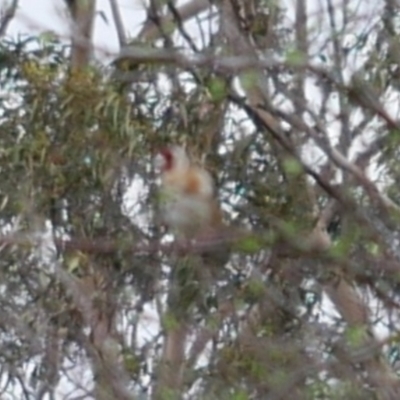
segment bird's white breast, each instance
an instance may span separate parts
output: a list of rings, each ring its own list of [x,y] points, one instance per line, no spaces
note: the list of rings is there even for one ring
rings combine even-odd
[[[207,226],[211,221],[211,211],[209,202],[205,199],[197,196],[189,195],[184,195],[166,191],[163,203],[163,207],[164,221],[176,234],[181,235],[188,236],[196,234],[203,226]]]

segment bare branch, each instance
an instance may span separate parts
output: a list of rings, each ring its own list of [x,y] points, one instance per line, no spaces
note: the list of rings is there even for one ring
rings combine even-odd
[[[301,52],[301,59],[308,59],[308,43],[307,20],[307,2],[304,0],[296,0],[296,19],[295,23],[296,35],[296,42],[298,51]],[[300,107],[302,105],[306,106],[306,100],[304,91],[305,89],[305,69],[300,69],[300,67],[295,78],[295,96],[300,100],[298,104],[297,110],[297,114],[301,115],[303,111]]]
[[[326,292],[345,320],[350,328],[361,329],[363,333],[357,345],[358,349],[362,349],[363,358],[362,363],[367,371],[369,380],[378,390],[384,396],[390,393],[390,397],[382,397],[384,398],[393,399],[400,395],[400,380],[383,359],[380,354],[373,351],[365,351],[365,347],[370,348],[379,348],[380,344],[375,339],[370,329],[369,312],[367,305],[364,304],[353,286],[340,276],[339,281],[323,286]],[[355,356],[349,354],[341,356],[339,351],[339,356],[344,363],[343,357],[348,358],[353,364]]]
[[[148,42],[154,41],[160,37],[165,28],[170,27],[174,22],[174,17],[171,13],[167,15],[162,17],[161,16],[159,22],[159,26],[152,21],[147,21],[144,25],[141,31],[138,36],[138,39]],[[186,3],[177,9],[177,14],[179,14],[181,21],[187,21],[208,8],[212,5],[209,0],[193,0]]]
[[[331,34],[334,52],[334,65],[335,75],[337,78],[340,85],[344,87],[342,54],[342,47],[340,43],[340,38],[335,16],[335,9],[332,3],[332,0],[327,0],[329,18],[331,29]],[[352,141],[350,129],[350,110],[348,104],[346,104],[345,98],[343,92],[339,92],[339,103],[340,111],[341,131],[340,142],[339,146],[342,153],[345,154],[349,151]],[[347,179],[345,173],[345,181]]]
[[[123,47],[127,45],[127,41],[124,26],[119,8],[116,0],[110,0],[110,4],[115,25],[119,41],[120,47]]]
[[[53,244],[49,239],[45,239],[38,242],[36,240],[36,244],[45,254],[51,254],[51,259],[46,262],[49,269],[52,269],[55,275],[68,293],[70,293],[76,306],[81,313],[86,324],[91,330],[91,341],[86,341],[86,347],[93,364],[94,373],[97,378],[97,398],[104,400],[109,400],[117,398],[124,400],[133,400],[134,397],[128,388],[129,380],[127,372],[123,368],[119,359],[119,345],[109,332],[108,321],[103,318],[95,308],[93,300],[93,290],[88,290],[87,286],[84,288],[81,283],[66,270],[62,267],[56,258]]]
[[[285,112],[277,111],[278,114],[298,129],[306,132],[335,164],[344,170],[351,173],[362,187],[366,190],[372,201],[382,210],[387,214],[388,212],[393,211],[400,212],[400,207],[380,192],[376,186],[364,173],[357,165],[347,160],[344,155],[337,150],[331,147],[328,141],[326,131],[323,136],[319,135],[315,130],[311,128],[298,117]],[[323,132],[322,127],[319,128]]]
[[[0,38],[5,35],[8,27],[10,23],[14,17],[18,6],[18,0],[12,0],[12,2],[10,6],[4,11],[2,10],[0,21]]]
[[[159,375],[153,398],[155,400],[161,400],[166,396],[172,394],[177,397],[182,389],[183,367],[185,359],[184,355],[187,338],[188,328],[183,321],[174,321],[173,323],[178,325],[167,329],[164,339],[162,355],[158,365],[159,370]]]
[[[93,28],[96,5],[96,0],[87,0],[83,1],[79,0],[65,0],[72,16],[74,33],[72,36],[72,41],[71,64],[73,69],[77,70],[86,66],[89,62],[93,52],[92,39]]]

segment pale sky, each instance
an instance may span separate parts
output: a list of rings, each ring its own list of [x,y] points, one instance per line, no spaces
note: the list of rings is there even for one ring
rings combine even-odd
[[[19,33],[36,32],[40,32],[51,30],[68,40],[68,22],[65,4],[64,0],[19,0],[19,8],[15,18],[11,23],[7,32],[10,35],[15,35]],[[107,51],[114,52],[118,52],[118,41],[109,4],[109,0],[97,0],[97,14],[95,22],[94,39],[96,48],[106,49]],[[140,29],[145,17],[142,0],[118,0],[120,11],[128,37],[136,34]],[[0,8],[2,9],[10,0],[0,0]],[[108,22],[101,16],[104,14]]]

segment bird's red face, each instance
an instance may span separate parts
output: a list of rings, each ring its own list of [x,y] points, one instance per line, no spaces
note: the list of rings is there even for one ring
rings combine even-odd
[[[163,172],[163,173],[175,171],[186,172],[190,169],[191,163],[188,157],[184,148],[180,146],[176,146],[172,145],[161,149],[156,157],[155,162],[156,168]]]
[[[173,164],[173,161],[174,157],[170,148],[162,148],[160,152],[161,155],[164,159],[164,170],[168,170],[172,168]]]
[[[160,171],[167,171],[172,169],[174,161],[174,156],[170,148],[166,147],[160,150],[157,155],[155,159],[156,166],[162,170]]]

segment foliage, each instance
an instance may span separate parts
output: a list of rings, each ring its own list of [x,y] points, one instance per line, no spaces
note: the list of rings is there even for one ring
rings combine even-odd
[[[0,270],[0,357],[6,384],[0,386],[7,398],[42,398],[46,395],[92,398],[213,399],[347,399],[400,398],[400,384],[395,373],[398,354],[397,316],[400,255],[397,224],[399,213],[398,124],[392,107],[398,103],[397,7],[389,0],[378,6],[372,23],[363,12],[358,13],[345,4],[319,12],[326,25],[320,30],[303,0],[297,0],[294,25],[286,20],[289,11],[277,2],[231,0],[213,6],[219,18],[207,13],[206,22],[185,21],[183,8],[175,9],[171,1],[165,4],[165,13],[154,10],[139,39],[109,67],[96,62],[75,69],[72,49],[53,34],[0,39],[0,223],[2,228]],[[184,143],[196,161],[203,162],[213,174],[230,231],[241,233],[232,246],[229,264],[216,271],[207,266],[194,247],[174,248],[157,212],[160,199],[152,156],[164,143]],[[190,26],[201,26],[200,43]],[[210,250],[221,245],[215,237]],[[240,67],[249,58],[252,65]]]

